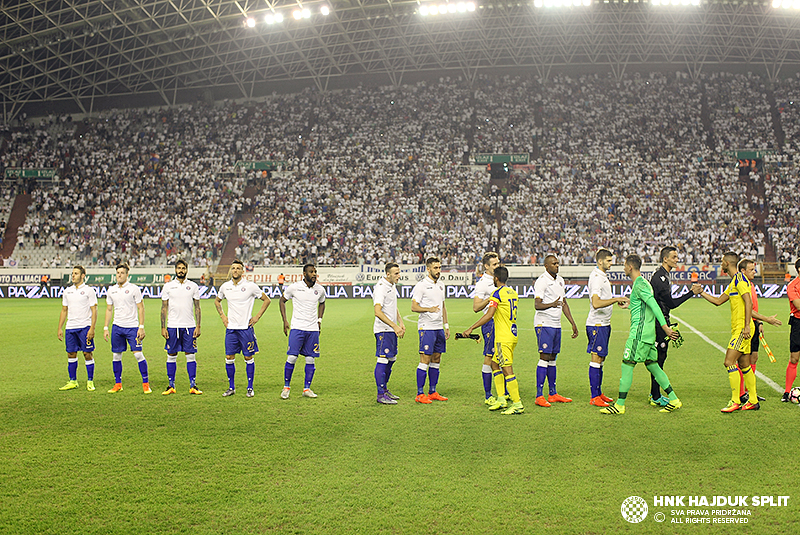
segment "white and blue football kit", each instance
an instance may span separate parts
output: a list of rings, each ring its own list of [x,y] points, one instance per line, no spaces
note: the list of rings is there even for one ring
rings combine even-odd
[[[301,355],[305,357],[305,367],[304,390],[309,390],[315,371],[315,359],[320,356],[319,345],[319,305],[325,302],[326,297],[324,288],[316,282],[310,288],[305,281],[301,280],[288,286],[284,291],[283,296],[286,300],[291,300],[293,305],[287,352],[287,359],[284,369],[284,387],[289,389],[296,360]]]

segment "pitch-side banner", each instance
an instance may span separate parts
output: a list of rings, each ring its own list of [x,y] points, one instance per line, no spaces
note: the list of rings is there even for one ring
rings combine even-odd
[[[30,299],[51,298],[60,298],[64,288],[59,286],[48,287],[39,285],[26,285],[6,286],[0,285],[0,298],[26,298]],[[373,286],[365,284],[352,285],[332,284],[325,286],[326,298],[331,299],[372,299]],[[758,298],[786,298],[787,284],[755,284]],[[474,285],[463,285],[451,284],[446,287],[446,297],[450,299],[469,298],[474,297]],[[589,297],[588,285],[584,284],[567,284],[565,288],[567,299],[580,299]],[[534,299],[534,288],[533,284],[517,283],[511,280],[509,286],[516,290],[521,299]],[[282,295],[283,286],[274,284],[260,284],[261,288],[271,299],[278,298]],[[162,286],[140,286],[144,298],[161,299]],[[612,293],[614,297],[628,296],[631,292],[631,284],[613,284]],[[724,291],[726,284],[704,284],[703,288],[707,293],[718,296]],[[399,298],[410,299],[412,295],[413,285],[397,285],[397,294]],[[676,298],[691,290],[689,284],[672,285],[672,297]],[[214,287],[200,286],[201,299],[215,298],[218,290]],[[95,286],[99,298],[104,298],[109,286]]]
[[[375,284],[386,274],[382,266],[361,265],[356,267],[317,267],[318,282],[323,285],[341,285],[350,286],[354,285]],[[302,266],[285,267],[257,268],[244,274],[245,278],[259,285],[290,284],[303,279]],[[474,283],[474,276],[472,271],[465,271],[444,267],[440,276],[446,285],[468,285]],[[424,265],[400,265],[401,272],[399,284],[412,286],[424,278],[427,272]]]

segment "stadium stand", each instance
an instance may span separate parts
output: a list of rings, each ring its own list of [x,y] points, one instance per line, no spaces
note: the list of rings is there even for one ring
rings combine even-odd
[[[693,80],[679,73],[633,73],[621,77],[556,75],[546,82],[525,76],[477,77],[472,87],[459,78],[443,78],[400,87],[357,88],[321,94],[310,90],[243,104],[231,102],[166,109],[111,110],[78,122],[62,117],[37,118],[11,130],[10,140],[0,159],[3,167],[52,167],[58,169],[58,181],[35,189],[15,256],[29,265],[108,265],[124,258],[134,265],[169,263],[181,255],[197,266],[217,262],[235,227],[235,255],[255,264],[317,262],[321,264],[382,263],[391,258],[410,264],[435,253],[447,264],[473,263],[480,252],[498,246],[505,262],[532,263],[555,249],[565,264],[589,262],[599,245],[653,259],[663,243],[675,243],[684,263],[711,264],[727,248],[764,257],[764,245],[780,259],[793,258],[797,226],[790,213],[800,200],[793,181],[800,122],[791,103],[800,90],[798,78],[784,80],[774,88],[774,110],[764,80],[754,75],[711,74]],[[514,171],[505,196],[492,189],[485,169],[464,165],[468,153],[531,153],[531,166]],[[740,178],[733,160],[720,151],[746,148],[780,151],[777,132],[785,132],[785,151],[768,156],[764,174]],[[274,173],[244,172],[233,166],[238,161],[281,161]]]

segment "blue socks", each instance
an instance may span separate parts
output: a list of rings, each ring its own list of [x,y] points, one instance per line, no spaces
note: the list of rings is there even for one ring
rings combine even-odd
[[[428,370],[429,388],[429,394],[436,392],[436,388],[438,384],[439,374],[439,363],[431,363]]]
[[[226,370],[229,381],[229,389],[235,389],[234,383],[235,373],[235,361],[226,359]]]
[[[589,369],[590,397],[593,398],[600,396],[602,389],[601,390],[602,380],[602,369],[600,364],[595,362],[590,362]]]
[[[93,379],[95,365],[93,360],[86,364],[87,373],[87,377],[88,381],[93,381]]]
[[[384,363],[380,361],[382,359],[379,359],[375,366],[374,375],[376,383],[377,388],[377,392],[379,396],[385,393],[386,389],[386,378],[388,374],[388,363]]]
[[[254,371],[255,367],[254,363],[254,359],[250,359],[249,361],[246,361],[246,373],[248,381],[248,389],[253,389]]]
[[[540,359],[537,365],[536,379],[537,387],[537,397],[543,396],[543,390],[544,384],[547,378],[548,370],[548,365],[547,361]]]
[[[484,364],[482,368],[482,374],[483,384],[485,392],[485,398],[487,399],[491,397],[493,377],[491,366]]]
[[[166,364],[167,373],[170,388],[175,386],[175,379],[177,367],[177,363],[168,361]]]
[[[424,389],[425,383],[428,373],[428,368],[429,368],[427,364],[420,363],[416,369],[417,385],[417,394],[419,395],[424,393]]]
[[[187,364],[187,371],[189,378],[191,387],[195,387],[197,365],[196,361],[188,361]],[[174,372],[173,374],[173,382],[174,380]]]
[[[149,382],[147,361],[143,359],[137,363],[142,377],[142,381],[143,383],[147,383]]]
[[[115,379],[115,383],[121,383],[122,369],[122,362],[120,361],[112,361],[112,366],[113,372]]]
[[[68,374],[70,381],[77,381],[77,375],[78,359],[76,358],[74,359],[68,359]]]
[[[304,371],[305,371],[304,389],[309,389],[311,385],[313,378],[315,370],[315,365],[312,363],[306,363]]]
[[[556,362],[551,360],[548,364],[547,373],[547,377],[549,385],[549,394],[554,396],[557,392],[556,387]]]
[[[284,371],[284,375],[285,387],[290,387],[290,384],[294,369],[295,365],[292,363],[286,362]]]

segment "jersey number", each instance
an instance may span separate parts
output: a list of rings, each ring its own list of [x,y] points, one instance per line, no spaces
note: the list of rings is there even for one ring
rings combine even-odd
[[[516,321],[517,311],[517,299],[513,298],[509,300],[509,304],[510,316],[509,318],[511,322],[515,322]]]

